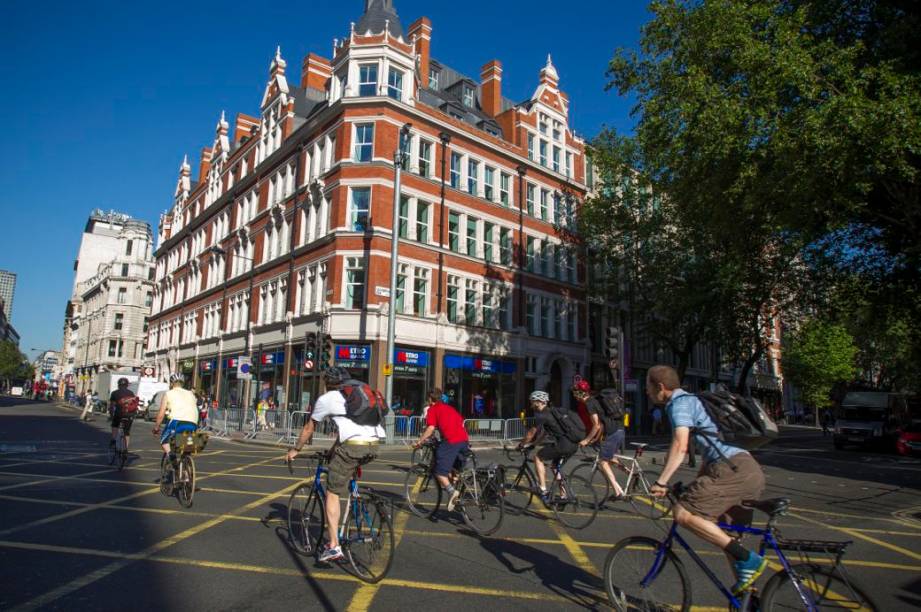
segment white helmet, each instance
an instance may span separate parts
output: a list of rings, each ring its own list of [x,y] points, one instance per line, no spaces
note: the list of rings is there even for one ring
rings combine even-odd
[[[549,394],[543,391],[533,391],[528,398],[532,401],[539,401],[545,403],[549,403],[550,397],[549,399]]]
[[[169,381],[171,385],[177,383],[183,383],[184,381],[184,376],[180,373],[174,373],[169,376]]]

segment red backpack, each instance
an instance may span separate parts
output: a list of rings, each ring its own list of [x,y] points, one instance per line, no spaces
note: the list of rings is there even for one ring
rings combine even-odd
[[[139,399],[135,394],[130,396],[122,397],[117,402],[120,411],[122,415],[133,415],[138,411],[139,405]]]
[[[380,392],[373,389],[366,383],[356,380],[346,380],[340,389],[345,399],[346,405],[346,416],[358,425],[369,426],[376,426],[382,424],[385,416],[389,411],[386,401]]]

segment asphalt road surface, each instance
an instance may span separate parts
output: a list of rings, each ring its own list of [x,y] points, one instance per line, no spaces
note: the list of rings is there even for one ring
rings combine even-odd
[[[485,539],[471,534],[457,517],[443,511],[434,523],[403,512],[400,499],[409,453],[403,449],[383,450],[378,461],[364,469],[363,482],[394,499],[397,549],[389,576],[376,586],[364,585],[341,567],[320,567],[293,552],[287,542],[286,509],[288,495],[299,482],[282,463],[282,449],[213,440],[196,459],[199,481],[193,507],[187,510],[158,491],[160,453],[148,422],[134,424],[131,461],[122,473],[106,465],[107,425],[98,416],[93,423],[81,423],[71,408],[0,397],[0,609],[8,610],[270,610],[293,609],[366,610],[552,610],[606,607],[600,575],[611,544],[632,534],[661,535],[659,524],[637,517],[625,503],[602,511],[588,528],[572,531],[541,513],[506,518],[498,534]],[[921,461],[888,455],[833,450],[830,439],[811,429],[786,429],[781,440],[756,455],[767,471],[767,497],[784,496],[793,499],[793,511],[779,522],[785,537],[854,541],[845,559],[848,573],[875,598],[882,611],[921,608]],[[695,607],[726,610],[725,602],[698,570],[690,566]],[[687,536],[725,582],[731,574],[720,554]],[[662,452],[648,452],[643,465],[655,471],[661,464]],[[507,461],[494,451],[483,452],[480,461]]]

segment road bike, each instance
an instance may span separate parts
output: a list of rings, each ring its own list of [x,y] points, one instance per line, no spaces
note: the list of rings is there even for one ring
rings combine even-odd
[[[663,517],[668,509],[659,502],[650,492],[651,482],[655,482],[657,475],[648,473],[641,465],[640,458],[648,444],[632,442],[630,446],[634,447],[634,456],[614,455],[616,463],[612,465],[613,471],[627,475],[622,488],[624,492],[622,499],[627,500],[637,514],[655,520]],[[601,467],[600,445],[592,445],[595,452],[594,457],[587,457],[571,471],[570,477],[576,476],[588,480],[597,491],[601,492],[599,506],[600,508],[609,497],[611,487]]]
[[[676,542],[727,600],[730,610],[774,612],[785,610],[806,610],[810,612],[829,610],[855,610],[878,611],[876,604],[848,575],[841,560],[851,542],[783,539],[776,525],[777,519],[787,513],[791,501],[785,497],[764,500],[743,502],[745,507],[759,510],[769,516],[765,529],[719,523],[720,528],[734,534],[746,534],[760,537],[759,555],[771,551],[780,562],[781,568],[771,577],[760,596],[753,588],[736,597],[719,579],[714,572],[689,545],[679,532],[677,523],[673,523],[664,540],[640,536],[628,537],[616,543],[607,556],[604,568],[604,585],[609,599],[616,610],[690,610],[692,603],[691,582],[683,563],[672,549]],[[829,554],[835,558],[830,566],[821,565],[810,557],[810,553]],[[680,483],[667,494],[672,508],[681,491]],[[798,556],[797,562],[791,562],[782,551],[794,551]]]
[[[207,441],[207,434],[199,431],[178,432],[170,438],[171,453],[177,457],[175,466],[165,452],[161,459],[161,466],[160,489],[162,494],[168,497],[175,495],[182,506],[188,508],[192,506],[195,489],[196,468],[192,455],[203,449]]]
[[[565,476],[563,472],[565,459],[553,463],[551,467],[552,480],[549,486],[546,505],[561,523],[574,529],[584,529],[593,522],[597,514],[599,505],[597,495],[590,481],[581,476]],[[521,462],[513,476],[514,466],[507,467],[503,471],[505,509],[511,514],[519,515],[527,510],[535,496],[540,494],[537,478],[531,466],[531,454],[534,449],[533,444],[519,448],[504,447],[504,451],[509,461],[516,462],[513,452],[520,453]]]
[[[108,450],[109,465],[116,465],[118,470],[121,471],[127,462],[128,457],[127,438],[129,434],[132,420],[124,417],[120,420],[115,440],[115,444],[110,444]]]
[[[477,468],[475,454],[468,449],[455,463],[454,485],[459,493],[456,508],[467,526],[480,535],[492,535],[499,529],[504,518],[503,479],[499,466],[493,464],[483,468]],[[441,442],[430,439],[413,451],[404,486],[404,496],[411,512],[422,518],[431,518],[439,509],[442,499],[442,488],[435,476],[437,448]]]
[[[339,539],[342,550],[358,578],[368,583],[377,583],[386,576],[392,564],[395,546],[395,537],[392,522],[392,504],[371,489],[358,486],[357,479],[361,477],[360,466],[348,484],[349,493],[338,530]],[[310,454],[317,462],[312,478],[298,486],[289,498],[288,507],[288,519],[289,539],[294,549],[302,555],[318,557],[322,551],[325,534],[325,509],[329,454],[326,450]],[[293,464],[288,462],[289,471],[294,474]]]

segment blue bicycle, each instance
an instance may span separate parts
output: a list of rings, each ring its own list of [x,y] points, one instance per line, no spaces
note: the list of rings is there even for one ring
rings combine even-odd
[[[385,577],[392,564],[395,542],[392,520],[391,504],[369,488],[358,486],[357,480],[361,475],[360,467],[349,484],[349,493],[339,527],[338,535],[343,552],[358,578],[369,583],[377,583]],[[318,557],[323,548],[325,533],[325,513],[327,466],[329,455],[325,450],[310,455],[318,461],[312,478],[295,489],[288,502],[288,525],[290,542],[297,552],[304,555]],[[288,469],[293,473],[292,463]]]
[[[677,523],[673,523],[664,540],[639,536],[629,537],[618,542],[609,553],[604,568],[604,583],[609,600],[617,611],[690,610],[692,604],[691,583],[684,565],[672,549],[675,542],[681,547],[727,600],[730,610],[755,611],[805,610],[811,612],[830,610],[880,610],[867,594],[850,578],[841,562],[849,541],[790,540],[782,538],[776,526],[777,519],[789,510],[790,501],[787,497],[757,501],[745,502],[745,506],[765,513],[770,516],[764,529],[718,523],[721,528],[731,533],[755,535],[761,538],[759,552],[762,556],[770,549],[783,567],[771,577],[760,596],[754,589],[747,590],[740,597],[734,596],[679,533]],[[833,555],[834,561],[830,566],[820,565],[810,558],[810,553]],[[673,506],[682,489],[679,482],[667,497]],[[799,562],[791,563],[782,551],[795,551],[799,556]]]

